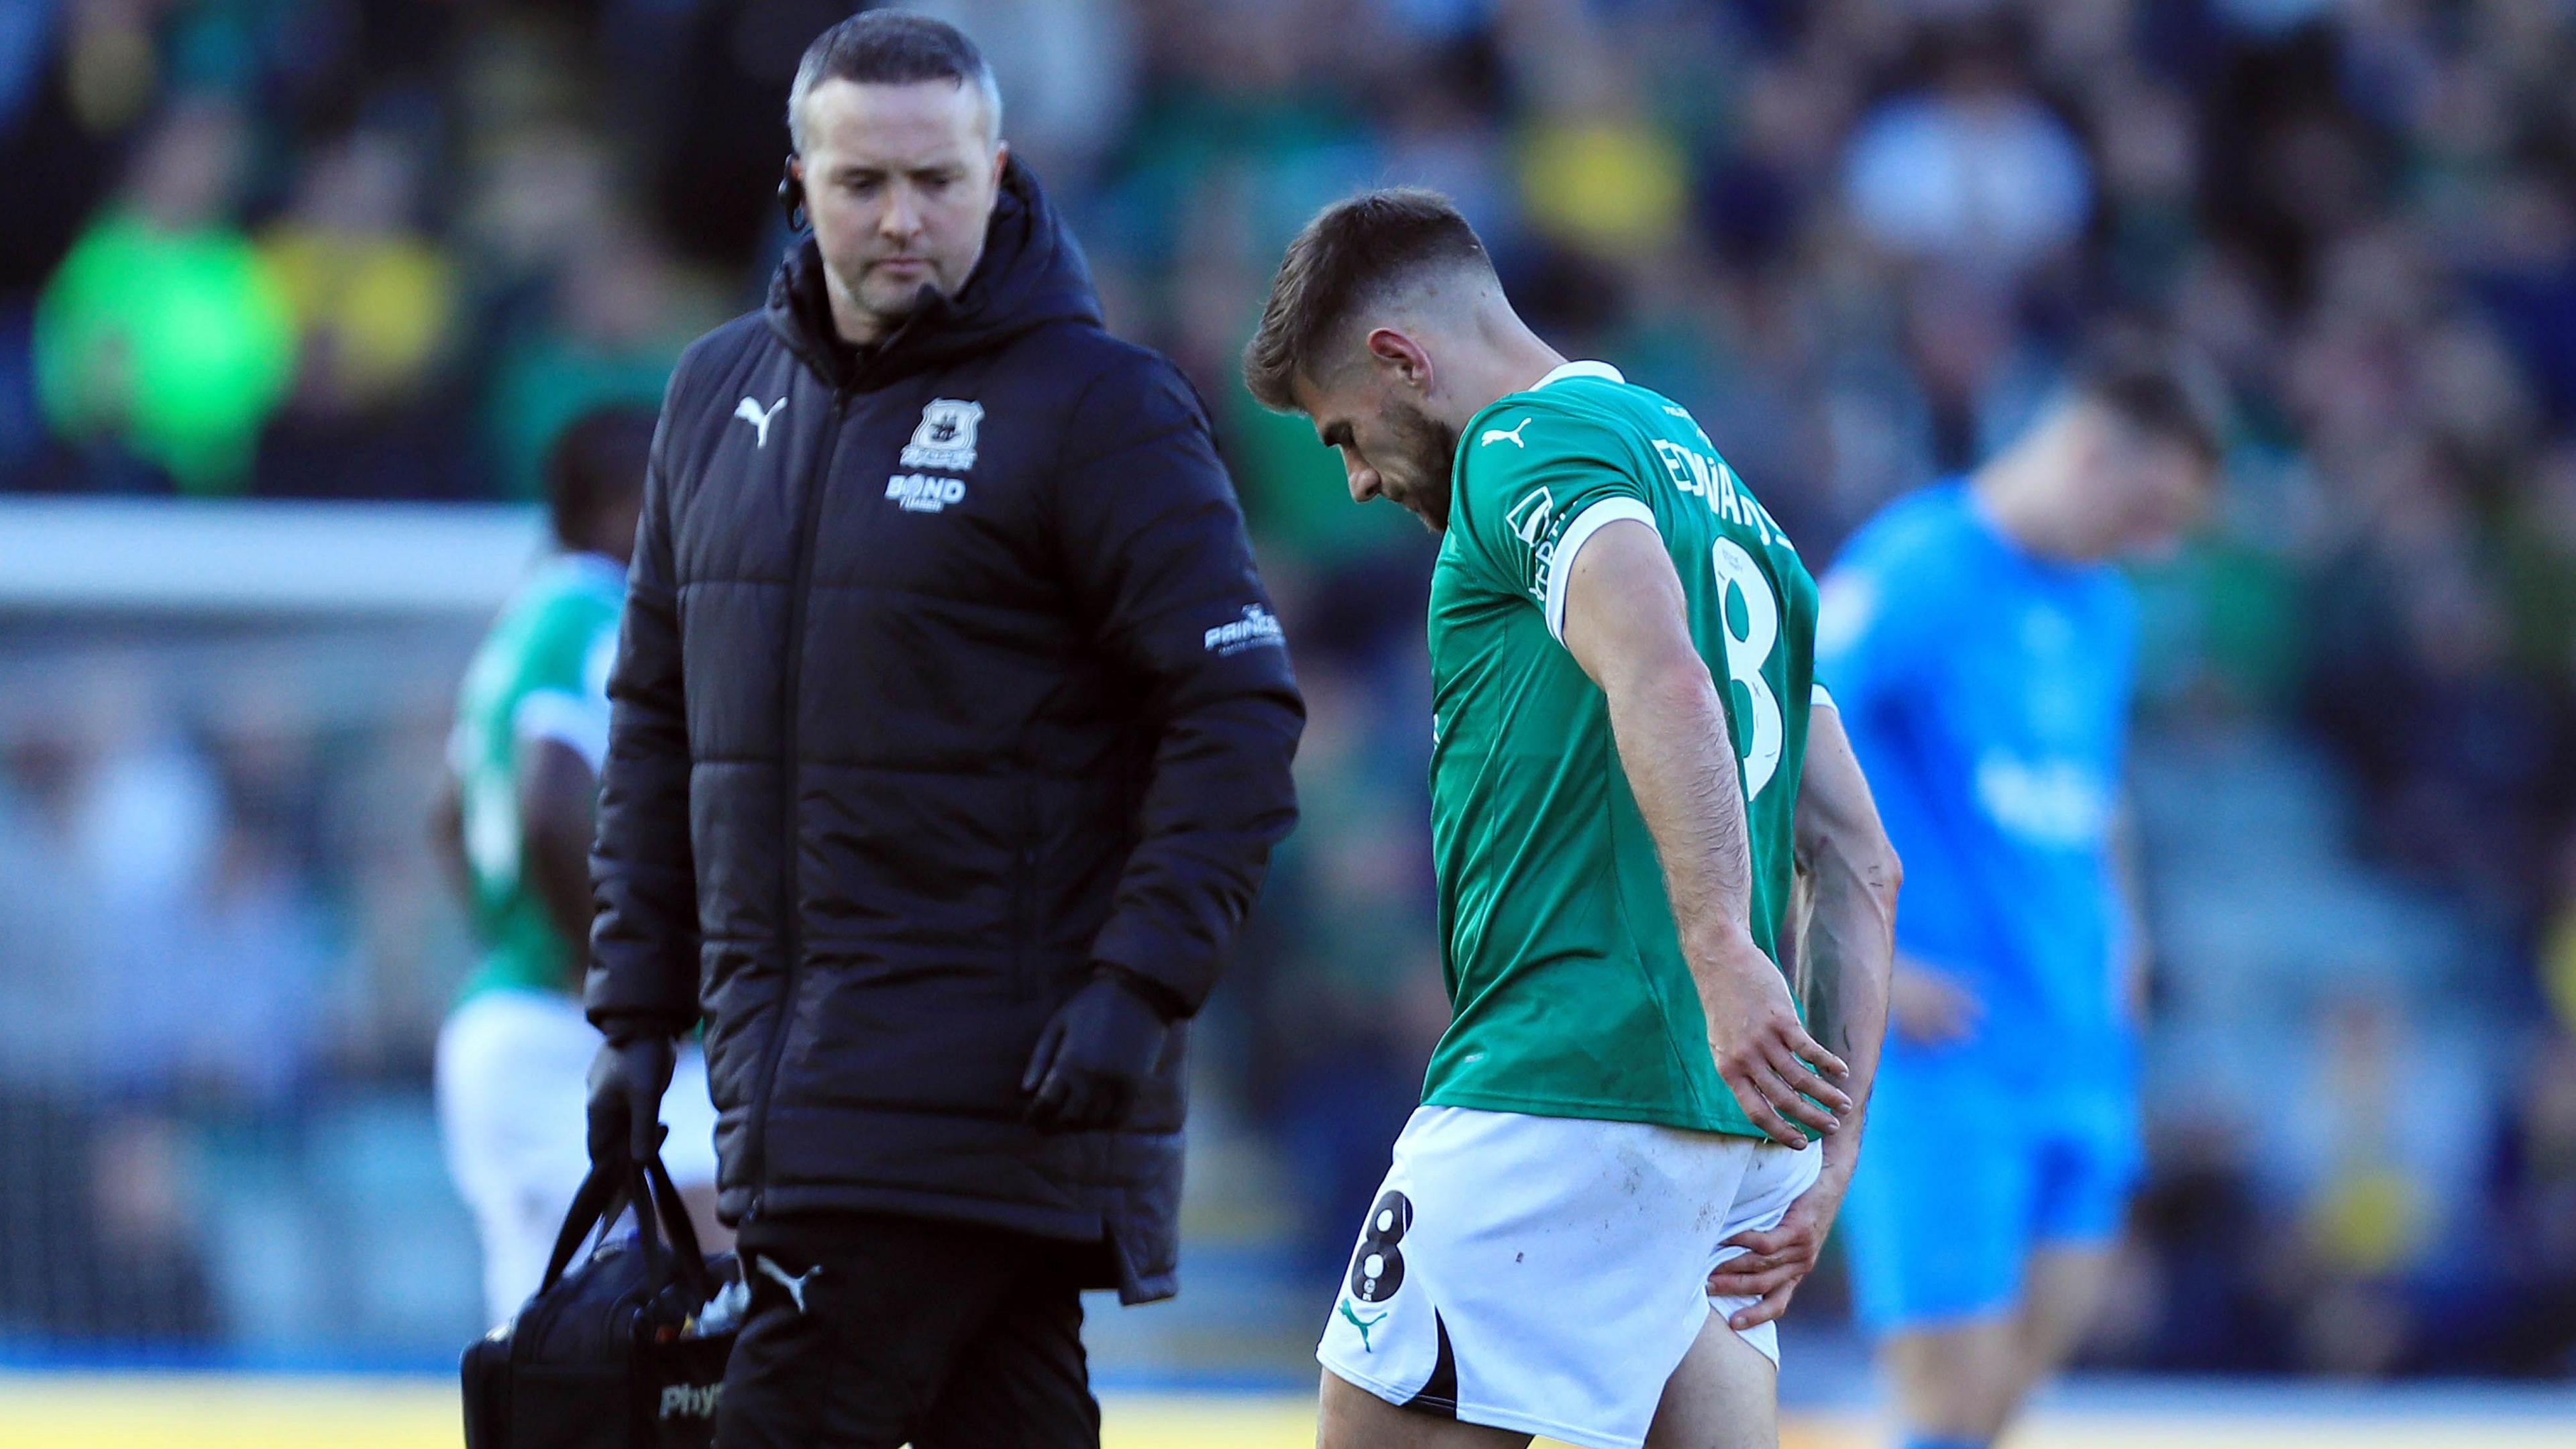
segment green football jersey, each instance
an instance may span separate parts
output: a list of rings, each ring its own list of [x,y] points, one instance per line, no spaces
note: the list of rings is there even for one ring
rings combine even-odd
[[[1791,544],[1684,409],[1599,363],[1571,363],[1476,414],[1459,439],[1449,523],[1434,569],[1428,623],[1435,709],[1431,788],[1440,921],[1453,1020],[1430,1062],[1426,1104],[1651,1123],[1759,1137],[1716,1072],[1695,984],[1683,957],[1656,849],[1620,766],[1605,697],[1562,643],[1566,562],[1601,525],[1627,517],[1657,529],[1684,584],[1691,633],[1723,697],[1750,820],[1753,937],[1773,959],[1792,883],[1792,827],[1810,702],[1816,587]]]
[[[561,992],[576,989],[577,967],[543,903],[524,882],[518,800],[522,747],[538,739],[556,739],[580,751],[596,770],[605,754],[608,731],[607,677],[614,655],[625,582],[622,569],[599,555],[565,555],[545,563],[508,604],[467,670],[449,746],[449,762],[459,787],[473,920],[487,952],[465,986],[464,997],[501,986]]]

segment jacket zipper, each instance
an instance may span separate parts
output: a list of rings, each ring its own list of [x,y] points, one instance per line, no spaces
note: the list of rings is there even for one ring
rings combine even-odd
[[[796,1003],[802,957],[797,810],[800,757],[801,674],[806,647],[805,622],[821,503],[828,489],[848,394],[846,386],[837,386],[800,512],[790,587],[786,659],[782,690],[781,823],[783,851],[781,862],[781,934],[784,947],[784,981],[777,1022],[765,1055],[756,1115],[752,1125],[753,1191],[744,1222],[756,1221],[763,1212],[769,1179],[768,1130],[773,1097]]]

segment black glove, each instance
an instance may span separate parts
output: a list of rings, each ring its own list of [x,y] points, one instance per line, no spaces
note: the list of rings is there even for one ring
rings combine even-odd
[[[1046,1023],[1023,1079],[1022,1091],[1033,1093],[1028,1119],[1045,1130],[1087,1130],[1115,1126],[1126,1118],[1142,1085],[1159,1063],[1168,1034],[1169,1018],[1145,993],[1150,987],[1113,968],[1102,968]]]
[[[657,1151],[665,1131],[659,1122],[661,1100],[675,1070],[674,1040],[646,1028],[612,1035],[595,1057],[588,1079],[588,1149],[593,1164],[619,1167],[644,1160]]]

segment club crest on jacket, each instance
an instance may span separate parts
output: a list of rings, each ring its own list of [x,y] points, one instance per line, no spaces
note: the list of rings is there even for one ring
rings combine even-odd
[[[921,419],[900,457],[901,465],[908,468],[935,468],[962,472],[972,469],[976,458],[977,429],[984,410],[979,402],[949,399],[934,399],[925,406]]]

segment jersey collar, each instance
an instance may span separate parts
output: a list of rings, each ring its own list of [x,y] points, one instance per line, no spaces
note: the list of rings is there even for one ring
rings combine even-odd
[[[1530,390],[1535,391],[1562,380],[1581,377],[1598,378],[1617,383],[1624,383],[1624,376],[1617,368],[1605,362],[1586,360],[1567,361],[1553,369],[1535,383]]]

